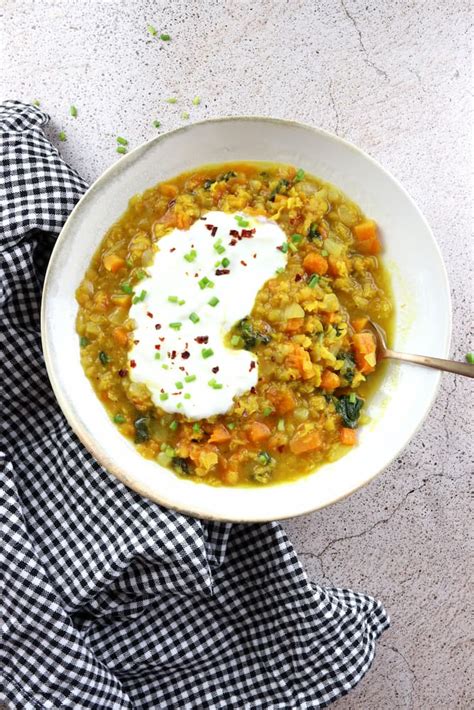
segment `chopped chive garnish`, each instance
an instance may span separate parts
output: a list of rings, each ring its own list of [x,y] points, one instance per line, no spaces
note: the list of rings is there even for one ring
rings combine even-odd
[[[159,397],[161,401],[164,401],[168,399],[169,395],[167,393],[163,392],[164,393],[160,393],[160,397]]]
[[[170,41],[171,39],[170,35],[165,33],[163,33],[160,35],[160,39],[163,41]]]
[[[257,458],[259,462],[263,465],[267,465],[272,461],[271,457],[269,453],[265,451],[262,451],[258,454]]]
[[[157,35],[157,31],[156,28],[151,25],[147,25],[147,30],[152,36],[156,36]]]
[[[185,300],[182,300],[182,299],[178,301],[178,305],[183,305],[185,304]]]
[[[214,263],[214,267],[216,268],[220,266],[221,265],[221,261],[218,261]]]
[[[128,145],[128,140],[120,136],[117,136],[116,140],[119,145],[126,146]]]
[[[265,417],[271,415],[273,411],[274,410],[270,407],[265,407],[263,410],[263,414]]]
[[[277,430],[280,431],[284,431],[285,429],[285,423],[284,419],[279,419],[277,425]]]
[[[199,96],[197,96],[193,99],[192,104],[196,106],[200,104],[201,100]]]
[[[184,395],[184,399],[191,399],[191,395],[189,393],[185,393]]]
[[[80,338],[80,346],[81,348],[86,347],[89,343],[88,337],[82,336]]]
[[[161,126],[161,122],[157,120],[154,120],[152,125],[154,126],[152,127],[159,128]]]
[[[357,398],[354,392],[349,395],[349,401],[352,405],[353,404],[356,402]]]
[[[126,264],[128,268],[132,268],[133,267],[133,263],[131,259],[127,258],[126,260]]]
[[[217,297],[213,296],[208,302],[208,303],[211,307],[215,307],[219,302],[219,300]]]
[[[299,169],[296,173],[294,180],[296,182],[298,182],[304,179],[305,177],[305,173],[303,169]]]
[[[200,320],[199,316],[194,312],[193,312],[189,315],[189,319],[195,324],[199,322]]]
[[[133,294],[133,289],[131,285],[127,282],[123,282],[125,283],[120,284],[120,288],[124,293],[129,294]]]
[[[229,422],[228,424],[227,422],[227,427],[229,430],[233,430],[235,427],[235,423],[231,422]]]
[[[110,360],[109,356],[104,351],[100,351],[99,355],[99,359],[100,361],[104,366],[108,364]]]
[[[182,323],[180,322],[171,322],[173,323],[169,323],[169,327],[174,329],[176,330],[180,330],[182,326]]]
[[[244,228],[249,226],[249,222],[239,215],[237,215],[236,214],[235,219],[238,225],[239,226]]]
[[[169,427],[172,431],[176,431],[178,427],[178,422],[175,420],[174,420],[170,423]]]
[[[291,242],[288,242],[288,246],[289,248],[292,252],[296,252],[297,250],[297,248],[295,244]]]
[[[207,278],[209,277],[204,276],[198,283],[201,289],[207,288],[211,288],[214,286],[214,282],[213,282]]]
[[[201,428],[199,424],[198,423],[194,423],[192,427],[193,431],[197,433],[199,433],[201,432]]]
[[[71,104],[70,111],[70,115],[73,117],[77,117],[78,113],[76,106],[72,105]]]
[[[123,423],[126,421],[125,417],[121,414],[116,414],[113,418],[113,422],[119,424]]]
[[[221,244],[217,245],[214,245],[214,248],[219,255],[225,252],[226,251],[225,247]]]
[[[187,384],[188,383],[192,382],[196,380],[196,375],[192,374],[194,375],[189,375],[185,376],[184,380]]]
[[[281,267],[277,268],[275,273],[278,274],[282,274],[285,270],[285,268],[284,267]]]
[[[242,341],[241,342],[241,338],[237,335],[233,335],[231,338],[230,342],[233,347],[236,347],[240,345]]]
[[[280,247],[281,252],[283,253],[287,253],[288,251],[288,243],[286,242],[284,242]]]
[[[205,348],[201,351],[203,359],[206,359],[210,357],[214,354],[214,351],[210,348]]]
[[[299,234],[293,234],[291,237],[292,242],[294,243],[298,243],[302,241],[303,237],[303,235]]]
[[[315,274],[313,274],[310,278],[308,282],[308,286],[311,288],[313,288],[318,284],[320,279],[319,275]]]
[[[187,120],[191,117],[190,116],[189,112],[182,112],[181,117],[183,120]]]
[[[183,405],[182,402],[180,402],[176,404],[176,408],[178,409],[182,409]]]
[[[168,301],[172,303],[178,303],[178,297],[176,296],[168,296]]]
[[[467,353],[465,357],[466,361],[470,364],[474,364],[474,353],[470,352],[471,353]]]
[[[213,377],[212,379],[208,381],[208,385],[214,389],[221,389],[223,388],[223,384],[217,383],[215,379]]]
[[[322,251],[321,249],[321,254],[323,257],[327,257],[328,255],[328,251],[324,249]]]
[[[230,260],[226,257],[222,259],[222,265],[225,269],[226,268],[230,265]]]
[[[162,369],[167,370],[169,369],[169,366],[166,364],[162,364]]]
[[[147,276],[147,275],[146,271],[142,269],[138,269],[136,273],[136,276],[137,280],[141,280]]]
[[[65,142],[67,139],[66,133],[64,131],[60,131],[58,134],[58,139],[63,142]]]
[[[170,104],[174,104],[177,103],[177,98],[173,97],[169,97],[171,98],[166,99],[166,102]]]
[[[127,149],[123,146],[119,146],[116,148],[116,152],[120,154],[125,154],[127,153]]]
[[[161,354],[158,352],[156,352],[154,357],[155,357],[156,360],[160,360],[161,358]]]
[[[196,259],[197,255],[197,253],[195,250],[191,250],[189,253],[185,254],[184,255],[184,259],[189,262],[191,263],[192,262]]]
[[[145,290],[142,290],[141,293],[133,298],[133,304],[136,304],[145,300],[147,293]]]

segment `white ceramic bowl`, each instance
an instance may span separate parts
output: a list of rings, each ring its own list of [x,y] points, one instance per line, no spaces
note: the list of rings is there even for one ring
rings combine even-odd
[[[381,387],[367,408],[373,423],[360,429],[360,443],[344,457],[295,482],[260,488],[215,488],[179,478],[157,464],[142,458],[111,422],[81,368],[75,321],[77,306],[74,294],[95,250],[107,230],[125,210],[130,197],[159,182],[196,166],[238,160],[270,161],[293,164],[338,186],[381,226],[385,262],[392,274],[396,314],[396,333],[393,345],[396,349],[442,357],[448,354],[451,325],[450,297],[446,272],[437,246],[427,222],[401,185],[371,158],[352,145],[324,131],[293,122],[251,117],[203,121],[155,138],[119,160],[94,183],[72,212],[58,239],[47,272],[42,305],[42,331],[44,354],[53,389],[66,418],[85,446],[108,471],[136,491],[154,501],[198,517],[231,521],[266,521],[296,516],[328,505],[356,491],[383,470],[410,441],[426,415],[437,391],[440,375],[435,371],[411,365],[390,365]]]

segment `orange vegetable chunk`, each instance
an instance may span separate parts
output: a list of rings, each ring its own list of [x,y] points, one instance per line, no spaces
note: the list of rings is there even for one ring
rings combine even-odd
[[[326,274],[329,268],[328,261],[322,256],[316,252],[311,252],[305,256],[303,262],[303,266],[306,272],[310,274],[317,274],[321,276]]]

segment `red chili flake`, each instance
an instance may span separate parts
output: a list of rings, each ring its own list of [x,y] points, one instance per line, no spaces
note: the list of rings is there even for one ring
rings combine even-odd
[[[195,339],[195,341],[199,344],[207,344],[208,342],[208,336],[197,336]]]
[[[256,230],[254,229],[248,230],[250,229],[242,229],[241,234],[241,238],[252,238],[254,235]]]
[[[194,277],[198,277],[199,275],[200,274],[196,273],[195,272]]]
[[[162,342],[166,339],[164,337],[159,337],[160,342]]]
[[[126,376],[127,374],[127,370],[123,369],[120,369],[117,374],[118,374],[118,376],[122,378]]]
[[[252,255],[254,259],[257,257],[257,254],[255,253]]]
[[[157,330],[161,329],[161,324],[157,323],[156,325],[155,323],[155,329]]]
[[[244,260],[240,260],[242,261],[240,262],[243,266],[247,266],[247,264]]]
[[[153,318],[153,314],[151,312],[147,312],[147,314],[146,314],[149,318]]]
[[[217,373],[219,371],[219,367],[217,366],[216,366],[212,368],[212,372],[215,373]]]
[[[297,282],[301,281],[302,277],[302,275],[300,274],[296,274],[295,277],[295,282]]]
[[[184,372],[186,371],[184,366],[179,366],[178,370],[179,368],[179,370]]]
[[[173,199],[168,202],[168,207],[172,207],[173,206],[176,204],[176,201],[177,200]]]
[[[157,344],[154,346],[156,350],[160,350],[161,349],[161,345],[159,344]]]
[[[281,445],[277,447],[277,448],[280,454],[281,453],[283,452],[285,448],[284,445]]]
[[[171,359],[175,359],[177,354],[177,353],[174,349],[171,353]]]
[[[230,273],[230,270],[228,269],[218,269],[215,271],[215,275],[218,276],[222,275],[226,275]]]
[[[232,237],[237,238],[239,238],[239,234],[238,230],[233,229],[229,231],[229,235]]]
[[[187,359],[191,356],[190,355],[189,351],[186,351],[186,350],[182,352],[181,356],[183,359]]]
[[[139,344],[140,341],[139,340],[135,340],[133,341],[135,345]]]
[[[255,361],[251,361],[249,369],[250,373],[256,366],[256,362]]]
[[[170,253],[174,252],[174,251],[177,249],[173,247],[173,248],[170,249]]]
[[[237,241],[236,239],[232,239],[229,243],[229,245],[233,246],[236,245]]]
[[[216,235],[217,231],[217,226],[214,226],[211,231],[211,236],[214,237]]]
[[[256,390],[254,386],[253,385],[250,389],[250,391],[252,394],[256,394]]]
[[[283,252],[283,248],[280,244],[280,246],[277,246],[276,249]]]
[[[136,362],[135,360],[131,360],[130,362],[130,366],[131,368],[135,368],[136,366]]]
[[[205,224],[207,225],[205,225],[207,229],[211,231],[212,229],[213,231],[214,225],[207,223]]]

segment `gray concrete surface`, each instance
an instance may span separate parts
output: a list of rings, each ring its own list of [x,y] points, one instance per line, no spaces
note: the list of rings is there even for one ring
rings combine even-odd
[[[472,95],[470,7],[468,1],[400,0],[367,4],[359,0],[259,0],[201,0],[145,2],[111,0],[2,0],[0,4],[1,98],[38,99],[51,116],[50,135],[55,141],[59,130],[66,130],[67,142],[59,145],[65,158],[91,181],[116,159],[115,135],[125,135],[133,147],[157,134],[151,122],[158,118],[164,131],[182,124],[181,112],[189,110],[192,120],[221,115],[257,114],[297,119],[331,130],[361,146],[399,178],[418,203],[432,226],[448,268],[454,305],[453,356],[460,358],[474,347],[472,324],[473,272],[471,151]],[[470,509],[467,484],[473,461],[472,382],[445,375],[435,404],[425,424],[398,460],[371,485],[335,507],[285,524],[313,581],[348,586],[375,594],[384,601],[392,617],[392,627],[380,643],[373,668],[356,690],[333,706],[346,710],[473,708],[469,641],[472,636],[472,566],[468,563]],[[148,22],[173,37],[168,44],[152,38],[145,29]],[[67,114],[71,103],[79,108],[76,120]],[[199,108],[190,103],[197,94],[203,99]],[[164,102],[170,95],[179,98],[174,106]]]

